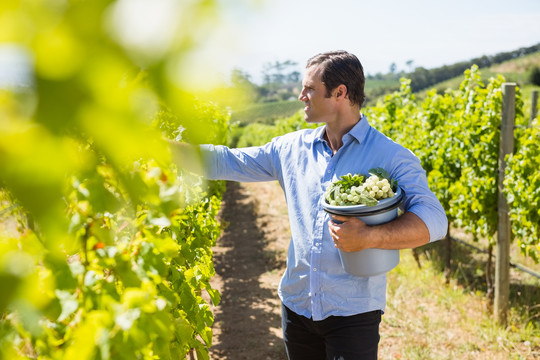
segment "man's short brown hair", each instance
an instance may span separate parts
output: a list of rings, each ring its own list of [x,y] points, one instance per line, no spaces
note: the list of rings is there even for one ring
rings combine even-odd
[[[347,87],[348,98],[352,105],[357,104],[360,108],[364,102],[365,98],[364,88],[365,84],[365,79],[362,65],[356,56],[345,51],[333,51],[318,54],[308,60],[306,68],[320,65],[322,71],[321,76],[321,80],[326,87],[327,91],[327,97],[330,97],[331,91],[343,83]]]

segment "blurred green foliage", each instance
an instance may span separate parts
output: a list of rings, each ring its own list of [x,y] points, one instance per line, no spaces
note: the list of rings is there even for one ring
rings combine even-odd
[[[291,132],[303,129],[320,127],[320,124],[313,124],[307,123],[304,119],[304,112],[302,110],[297,112],[293,116],[277,119],[273,125],[258,123],[251,123],[242,128],[234,129],[238,131],[237,138],[234,145],[240,147],[245,147],[262,145],[272,140],[272,138]]]
[[[227,144],[229,136],[229,115],[212,104],[198,101],[184,88],[181,77],[183,60],[212,25],[218,14],[214,1],[130,1],[126,0],[58,1],[9,0],[0,3],[0,46],[14,46],[28,53],[30,82],[0,84],[0,231],[0,358],[81,359],[130,359],[141,358],[182,359],[193,348],[200,359],[208,358],[208,348],[211,344],[213,314],[203,296],[203,290],[215,305],[219,302],[219,294],[209,286],[209,279],[214,273],[211,248],[220,232],[220,225],[216,219],[223,183],[206,184],[201,178],[177,168],[171,162],[166,138],[195,143]]]

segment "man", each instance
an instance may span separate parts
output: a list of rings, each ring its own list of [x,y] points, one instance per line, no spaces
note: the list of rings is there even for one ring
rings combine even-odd
[[[444,237],[447,227],[447,220],[442,207],[428,187],[426,177],[418,159],[409,151],[373,129],[360,111],[364,98],[364,76],[361,64],[355,56],[343,51],[319,54],[308,60],[303,86],[299,99],[305,103],[305,121],[312,123],[326,123],[322,127],[290,133],[274,139],[266,145],[233,150],[223,146],[205,145],[201,147],[205,174],[208,178],[250,182],[278,180],[286,196],[292,236],[288,252],[287,267],[278,289],[282,304],[283,335],[289,359],[376,359],[379,339],[379,325],[386,300],[386,274],[369,277],[357,277],[344,272],[337,249],[345,251],[360,251],[367,248],[398,249],[413,248]],[[324,191],[332,181],[347,173],[366,173],[374,167],[381,167],[388,171],[405,191],[404,214],[387,224],[368,226],[357,218],[334,216],[341,224],[333,223],[322,207]]]

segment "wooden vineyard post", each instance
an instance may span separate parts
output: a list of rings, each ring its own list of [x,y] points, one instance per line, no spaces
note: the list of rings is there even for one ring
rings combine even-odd
[[[510,259],[509,255],[511,235],[511,226],[508,211],[508,204],[503,193],[503,183],[506,165],[505,156],[513,152],[514,142],[515,104],[515,83],[503,83],[502,88],[503,99],[500,137],[499,160],[498,187],[498,223],[495,278],[495,290],[494,313],[497,320],[502,324],[506,324],[509,298],[509,277]]]

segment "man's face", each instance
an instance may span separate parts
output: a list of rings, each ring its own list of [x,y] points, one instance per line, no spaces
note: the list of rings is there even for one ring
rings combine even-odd
[[[327,90],[325,85],[322,83],[320,75],[321,71],[318,66],[312,66],[306,70],[306,73],[303,80],[303,88],[299,96],[300,101],[304,102],[305,106],[304,110],[305,114],[304,119],[309,123],[315,123],[328,122],[335,113],[333,105],[334,101],[334,97],[326,97]]]

